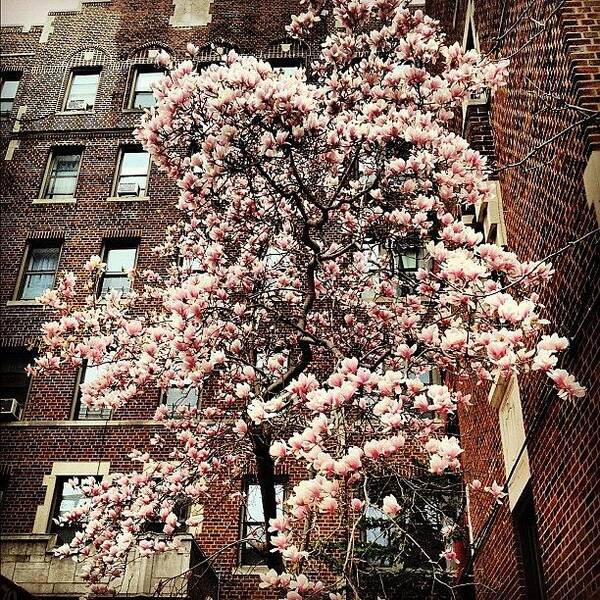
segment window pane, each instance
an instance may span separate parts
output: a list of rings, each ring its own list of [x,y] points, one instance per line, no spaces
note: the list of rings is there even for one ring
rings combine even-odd
[[[79,507],[85,502],[85,498],[79,489],[75,488],[66,480],[63,484],[55,517],[59,518],[65,515]]]
[[[241,558],[242,564],[249,565],[256,565],[264,563],[264,557],[263,553],[266,536],[262,503],[262,495],[258,484],[252,483],[246,485],[246,504],[244,512],[244,518],[243,537],[248,540],[242,545]],[[283,512],[284,488],[283,484],[275,484],[275,492],[277,508],[277,515],[281,516]]]
[[[33,360],[32,354],[23,352],[16,351],[14,352],[3,352],[0,356],[0,398],[14,398],[23,406],[27,396],[29,385],[29,378],[25,369]]]
[[[141,175],[145,176],[148,170],[150,155],[144,151],[125,151],[122,156],[121,169],[121,175]]]
[[[31,249],[27,269],[29,271],[55,271],[57,267],[60,249],[57,247],[35,247]]]
[[[62,543],[69,543],[73,538],[76,531],[81,528],[79,524],[65,523],[59,524],[54,521],[59,519],[76,509],[89,503],[89,499],[84,496],[79,489],[73,486],[69,483],[67,478],[59,478],[56,483],[55,502],[51,521],[49,525],[51,532],[57,533],[58,537]],[[94,480],[99,481],[99,477],[94,476]]]
[[[107,365],[87,365],[84,369],[83,377],[82,379],[82,383],[89,383],[94,381],[107,369]]]
[[[143,109],[144,108],[149,108],[155,106],[155,99],[152,93],[148,92],[135,92],[132,107],[137,108]]]
[[[81,157],[81,153],[72,153],[68,154],[58,154],[53,157],[51,171],[49,175],[48,187],[46,197],[65,196],[72,197],[75,192],[80,161]]]
[[[151,91],[151,84],[156,81],[160,79],[163,75],[163,71],[138,71],[136,79],[135,91]]]
[[[25,300],[32,300],[41,295],[44,291],[53,287],[56,271],[58,267],[58,262],[60,250],[60,246],[52,246],[48,247],[34,247],[30,248],[19,298]]]
[[[260,486],[253,484],[248,487],[246,503],[247,503],[246,514],[246,522],[260,522],[264,520],[264,514],[262,504],[262,496]]]
[[[116,194],[120,196],[125,195],[134,195],[143,196],[146,192],[150,157],[148,153],[144,151],[123,151],[121,159],[117,184]]]
[[[21,297],[24,300],[34,300],[43,294],[47,289],[51,289],[53,286],[55,275],[53,274],[44,274],[40,275],[26,275],[24,281]]]
[[[5,100],[14,100],[18,88],[19,82],[18,80],[7,80],[2,83],[2,86],[0,92],[0,99]]]
[[[420,252],[418,248],[412,249],[405,249],[399,257],[399,268],[402,270],[406,270],[413,271],[417,269],[419,265],[419,256]]]
[[[161,71],[155,70],[154,71],[138,70],[135,76],[135,81],[134,90],[132,95],[131,108],[149,108],[155,105],[155,99],[152,90],[151,84],[161,78],[165,74]]]
[[[131,282],[126,275],[119,276],[113,275],[105,275],[102,284],[101,291],[101,295],[105,295],[107,293],[111,290],[126,292],[131,288]]]
[[[87,406],[81,402],[81,396],[82,390],[78,389],[78,407],[76,413],[75,418],[81,420],[88,420],[109,419],[111,412],[109,408],[104,408],[100,409]],[[106,371],[107,365],[88,365],[84,367],[81,377],[79,385],[92,382],[98,378],[105,369]]]
[[[93,107],[95,100],[100,74],[98,73],[80,73],[74,75],[71,82],[71,86],[68,100],[84,100],[88,108],[89,107]]]
[[[365,241],[362,248],[362,252],[365,253],[367,261],[367,272],[378,272],[380,268],[380,263],[381,261],[379,244],[375,242],[369,241]]]
[[[187,386],[183,388],[173,387],[168,389],[165,398],[165,404],[170,407],[175,408],[181,406],[196,407],[198,402],[198,389]]]
[[[378,507],[370,505],[365,512],[365,518],[369,521],[365,533],[365,539],[366,543],[385,547],[389,545],[390,541],[389,536],[389,532],[386,527],[387,516]]]
[[[245,519],[247,523],[259,523],[264,521],[264,514],[262,504],[262,496],[259,484],[249,484],[247,491],[246,508]],[[282,484],[275,484],[275,491],[278,515],[282,514],[284,489]]]
[[[126,248],[113,248],[108,250],[106,262],[107,265],[106,270],[107,273],[125,273],[134,267],[136,254],[136,247],[128,247]]]

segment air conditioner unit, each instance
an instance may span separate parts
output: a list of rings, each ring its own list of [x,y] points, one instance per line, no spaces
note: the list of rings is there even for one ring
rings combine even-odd
[[[134,182],[119,182],[117,190],[117,194],[120,196],[126,196],[131,195],[135,196],[139,195],[140,187],[138,183]]]
[[[15,398],[2,398],[0,401],[0,421],[11,421],[20,420],[22,412],[22,407],[19,403]]]
[[[68,100],[67,109],[70,110],[87,110],[88,106],[85,100],[79,99]]]

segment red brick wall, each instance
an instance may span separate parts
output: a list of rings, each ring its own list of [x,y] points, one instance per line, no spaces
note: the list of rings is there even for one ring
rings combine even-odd
[[[125,110],[132,68],[141,47],[159,45],[183,57],[188,40],[202,47],[212,40],[228,42],[244,53],[260,54],[272,42],[283,39],[291,11],[298,12],[297,0],[276,0],[258,3],[236,1],[212,3],[212,22],[206,27],[175,29],[168,24],[173,10],[172,0],[139,1],[114,0],[110,3],[84,4],[81,12],[54,13],[53,31],[45,44],[39,44],[41,26],[25,33],[16,27],[2,29],[3,69],[23,72],[12,117],[0,119],[0,175],[3,187],[0,256],[2,286],[0,292],[0,337],[4,346],[20,348],[38,339],[40,325],[47,317],[39,306],[7,305],[12,299],[28,240],[48,236],[64,240],[59,270],[72,270],[83,279],[83,264],[90,255],[101,252],[104,237],[139,237],[138,270],[161,267],[151,249],[162,240],[166,225],[175,220],[176,187],[153,167],[149,182],[149,201],[109,202],[120,144],[133,142],[132,132],[141,114]],[[133,447],[145,447],[155,427],[148,423],[159,401],[159,391],[151,390],[141,399],[114,414],[114,419],[139,422],[101,426],[79,425],[64,426],[72,411],[77,374],[74,370],[65,370],[60,375],[33,380],[23,416],[25,423],[0,426],[0,468],[11,469],[5,499],[0,507],[0,532],[31,532],[37,506],[44,502],[43,476],[51,472],[53,461],[111,461],[111,472],[133,468],[126,455]],[[39,196],[51,147],[68,144],[85,146],[74,204],[31,204]],[[60,114],[73,55],[93,48],[103,69],[93,115]],[[240,510],[239,501],[219,498],[207,509],[201,544],[207,555],[237,540]],[[237,564],[237,549],[233,546],[214,561],[222,581],[222,598],[273,598],[272,592],[257,592],[258,577],[231,575]],[[17,107],[28,105],[18,133],[13,131]],[[11,161],[3,160],[10,140],[20,141]]]
[[[583,185],[583,173],[590,151],[597,146],[597,129],[573,125],[583,114],[573,110],[545,110],[541,91],[562,98],[565,103],[598,110],[600,89],[600,52],[598,20],[600,2],[569,1],[553,16],[550,12],[559,3],[519,1],[494,2],[475,0],[475,21],[483,52],[495,48],[495,56],[511,56],[509,85],[492,99],[490,117],[510,248],[526,259],[540,259],[599,226],[591,208],[587,207]],[[600,597],[599,540],[597,517],[600,507],[600,486],[595,461],[600,451],[598,366],[600,330],[599,316],[600,266],[597,235],[553,260],[557,272],[550,287],[541,294],[546,314],[561,335],[574,338],[564,364],[588,389],[587,397],[576,403],[561,401],[546,385],[544,376],[528,375],[520,379],[525,428],[531,438],[528,445],[532,485],[547,597],[551,599],[590,599]],[[509,508],[505,502],[476,555],[474,564],[477,598],[526,598],[518,549]],[[478,390],[474,406],[460,414],[461,435],[466,451],[464,456],[465,480],[506,480],[497,413],[487,402],[487,389]],[[430,14],[440,17],[450,35],[461,41],[467,1],[431,3]],[[492,509],[487,495],[472,493],[470,515],[476,539]],[[566,133],[518,166],[510,167],[546,141],[567,128]],[[527,16],[546,23],[545,29],[537,26]],[[478,134],[467,122],[466,135]],[[452,24],[456,7],[456,28]],[[516,23],[527,8],[526,17]]]

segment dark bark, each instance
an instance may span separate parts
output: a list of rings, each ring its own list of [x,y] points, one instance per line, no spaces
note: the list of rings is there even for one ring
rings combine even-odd
[[[270,444],[270,440],[266,434],[259,429],[251,432],[251,436],[256,460],[256,472],[257,482],[260,487],[262,500],[263,512],[265,517],[266,537],[266,543],[265,562],[270,569],[274,569],[277,573],[281,573],[285,570],[282,556],[280,552],[270,552],[273,548],[271,541],[273,534],[268,531],[269,525],[269,520],[277,516],[277,502],[275,490],[276,479],[275,470],[275,463],[269,452]]]

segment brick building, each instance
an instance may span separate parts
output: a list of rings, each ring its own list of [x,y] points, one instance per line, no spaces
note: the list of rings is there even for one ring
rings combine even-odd
[[[312,50],[286,39],[284,27],[297,7],[297,0],[250,3],[233,0],[158,0],[142,3],[131,0],[83,0],[78,11],[50,13],[44,26],[2,28],[1,174],[3,186],[0,313],[2,345],[2,397],[16,400],[1,408],[7,420],[0,425],[0,559],[2,574],[35,594],[71,598],[85,591],[73,563],[55,561],[49,552],[56,538],[52,518],[70,506],[68,477],[129,469],[128,451],[150,439],[158,396],[148,396],[112,415],[112,420],[78,405],[78,384],[94,373],[81,370],[29,382],[21,373],[45,316],[32,299],[62,270],[80,274],[84,260],[92,253],[103,253],[113,277],[134,263],[139,270],[161,267],[150,249],[162,239],[165,224],[175,219],[176,188],[151,166],[130,136],[148,99],[155,54],[162,49],[181,56],[189,40],[202,48],[201,60],[216,61],[227,47],[264,56],[283,67],[307,63]],[[549,392],[542,378],[532,375],[478,390],[473,407],[460,415],[466,479],[503,480],[512,472],[508,501],[496,511],[484,495],[470,494],[468,521],[474,549],[463,561],[462,583],[475,579],[477,598],[593,598],[600,594],[598,506],[598,479],[594,458],[598,453],[598,289],[600,284],[596,238],[590,238],[555,259],[556,277],[544,298],[549,316],[573,342],[565,364],[590,391],[578,406],[565,403]],[[600,197],[600,138],[586,110],[600,109],[600,22],[591,9],[600,2],[430,0],[426,10],[459,42],[513,58],[509,86],[489,103],[486,97],[474,98],[464,109],[461,132],[497,166],[496,201],[468,216],[491,239],[506,244],[527,259],[541,258],[597,227]],[[178,574],[237,537],[240,528],[253,525],[233,500],[206,511],[197,543],[187,536],[180,554],[155,558],[128,575],[123,595],[150,595],[159,580]],[[173,596],[214,597],[217,585],[222,598],[255,598],[256,576],[245,571],[244,559],[234,547],[203,568],[192,589],[185,580],[175,580],[162,593]],[[532,153],[536,146],[555,137],[555,141]],[[565,109],[563,100],[584,110]]]
[[[113,285],[129,285],[122,278],[122,267],[161,268],[152,249],[163,238],[166,224],[176,221],[177,188],[151,164],[131,136],[144,108],[153,102],[149,84],[156,76],[154,58],[161,49],[182,57],[190,40],[201,48],[199,61],[216,62],[230,48],[268,58],[275,66],[292,67],[308,63],[309,49],[286,38],[285,27],[298,3],[294,0],[253,3],[243,2],[185,1],[83,0],[79,10],[50,13],[43,26],[2,28],[1,174],[3,183],[2,230],[2,288],[0,304],[3,400],[0,440],[2,501],[0,511],[2,574],[35,594],[74,598],[85,590],[73,563],[52,558],[50,550],[55,545],[53,518],[76,502],[66,481],[73,476],[101,475],[130,468],[128,451],[146,444],[154,428],[152,417],[160,400],[158,391],[113,414],[109,421],[100,411],[90,411],[78,404],[78,383],[94,376],[94,369],[65,371],[61,376],[27,381],[22,368],[33,358],[28,349],[36,340],[45,315],[33,299],[64,269],[82,275],[82,264],[93,253],[104,255]],[[216,597],[217,585],[222,598],[250,598],[249,588],[257,588],[256,574],[246,575],[245,557],[232,545],[213,566],[198,559],[237,539],[240,528],[250,527],[252,515],[242,515],[240,505],[229,500],[208,511],[199,543],[186,536],[180,553],[155,559],[126,575],[122,591],[125,595],[149,595],[159,579],[179,574],[198,563],[201,575],[188,584],[184,578],[172,581],[162,594],[200,598]]]
[[[596,460],[600,450],[599,421],[600,278],[599,235],[593,235],[553,259],[556,272],[551,286],[541,295],[546,314],[560,333],[572,341],[563,365],[588,387],[588,395],[578,404],[562,401],[539,374],[529,374],[512,381],[497,380],[490,386],[475,388],[474,406],[459,414],[465,481],[504,482],[509,478],[508,497],[502,506],[493,506],[486,494],[470,492],[468,511],[472,549],[463,561],[462,583],[476,581],[476,598],[588,600],[600,597],[600,482]],[[450,0],[428,2],[427,11],[440,20],[449,37],[470,48],[511,59],[508,85],[489,102],[487,97],[473,98],[464,109],[460,132],[490,159],[497,199],[468,216],[488,239],[505,245],[524,259],[541,259],[598,227],[600,218],[600,137],[598,127],[600,104],[600,1],[549,2],[537,0]]]

